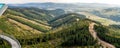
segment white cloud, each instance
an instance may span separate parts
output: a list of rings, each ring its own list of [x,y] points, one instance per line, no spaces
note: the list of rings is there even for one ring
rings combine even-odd
[[[120,0],[0,0],[0,3],[8,3],[6,4],[11,3],[24,3],[37,2],[51,2],[64,3],[74,3],[78,2],[83,3],[103,3],[112,4],[116,4],[120,5]]]

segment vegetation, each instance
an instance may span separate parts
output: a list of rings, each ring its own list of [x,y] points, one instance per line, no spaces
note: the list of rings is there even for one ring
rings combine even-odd
[[[11,48],[11,45],[6,41],[0,38],[0,48]]]
[[[10,18],[17,21],[21,23],[29,26],[33,28],[43,32],[47,32],[49,30],[45,28],[35,24],[24,20],[19,18],[17,18],[13,16],[8,15],[8,18]]]
[[[58,41],[60,38],[61,42],[57,41],[60,43],[59,44],[55,46],[54,45],[50,46],[50,47],[54,46],[52,47],[58,47],[62,46],[62,47],[66,46],[70,47],[71,46],[94,46],[96,43],[97,42],[93,39],[88,30],[85,29],[88,29],[88,24],[85,24],[89,22],[84,22],[82,19],[80,22],[75,22],[71,24],[62,26],[61,28],[63,29],[59,31],[54,33],[50,32],[50,33],[38,35],[37,37],[31,38],[26,39],[26,38],[19,39],[20,43],[23,45],[29,45],[38,44],[47,43],[49,41],[52,43],[57,43],[55,42],[51,42],[54,41],[57,39]]]
[[[3,32],[11,35],[16,37],[22,46],[22,48],[71,48],[69,47],[78,48],[76,47],[83,48],[98,48],[101,46],[99,45],[98,45],[96,40],[94,40],[94,39],[89,32],[89,23],[94,22],[98,24],[101,24],[98,22],[96,22],[86,18],[85,15],[80,14],[72,13],[65,14],[63,10],[62,9],[50,10],[44,10],[36,8],[9,8],[0,19],[0,32]],[[116,38],[112,36],[110,36],[107,34],[109,31],[108,29],[103,27],[104,26],[96,26],[95,29],[97,31],[100,38],[112,44],[117,46],[118,48],[120,44],[116,42],[119,42],[119,38]],[[13,20],[19,24],[23,24],[21,25],[16,25],[18,24],[17,23],[12,23],[11,20]],[[20,26],[28,26],[27,30]],[[36,31],[33,30],[38,30],[38,32]],[[4,43],[3,46],[6,46]],[[1,43],[3,43],[2,41]],[[48,27],[50,28],[47,28]],[[40,33],[41,32],[43,33]]]
[[[80,15],[75,13],[70,13],[68,14],[62,15],[53,19],[54,20],[49,21],[49,24],[53,27],[58,27],[62,25],[62,24],[66,24],[67,23],[68,24],[77,20],[84,19],[85,19],[85,16],[84,15]]]
[[[111,8],[107,8],[99,10],[94,10],[89,12],[91,13],[100,17],[101,17],[113,20],[117,22],[119,22],[120,21],[119,17],[120,18],[119,16],[120,8],[115,7]]]
[[[97,31],[98,35],[101,39],[114,45],[118,48],[120,48],[120,44],[119,41],[120,43],[120,38],[115,37],[108,34],[109,32],[110,34],[111,30],[109,30],[109,28],[102,26],[95,26],[95,30]]]

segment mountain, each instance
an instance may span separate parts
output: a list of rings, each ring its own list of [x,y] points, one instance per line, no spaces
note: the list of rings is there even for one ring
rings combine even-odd
[[[56,12],[58,9],[58,12],[60,8],[61,12],[60,10],[61,14],[62,12],[69,13],[84,12],[88,12],[100,17],[105,18],[107,19],[105,20],[109,19],[116,22],[120,22],[119,17],[120,19],[119,14],[119,7],[120,9],[119,5],[106,4],[98,3],[54,3],[49,2],[45,3],[33,3],[19,4],[8,4],[10,8],[12,8],[16,7],[14,8],[19,7],[17,8],[21,7],[25,8],[23,7],[36,7],[41,9],[50,10],[55,10],[56,8]],[[60,13],[55,13],[55,12],[53,13],[58,14]],[[63,10],[65,11],[62,11]]]
[[[100,17],[109,19],[114,21],[119,22],[119,11],[116,10],[119,10],[120,6],[119,8],[119,5],[106,4],[98,3],[54,3],[48,2],[46,3],[33,3],[19,4],[9,4],[9,7],[13,8],[16,7],[36,7],[42,9],[52,10],[57,9],[62,9],[66,12],[74,13],[75,12],[86,12],[86,11],[96,15]],[[110,11],[105,11],[107,10],[112,10]],[[37,6],[38,5],[40,6]],[[114,13],[116,14],[113,14]]]
[[[101,46],[106,48],[107,46],[108,48],[111,46],[108,46],[109,44],[118,48],[120,47],[120,43],[119,45],[120,40],[119,25],[113,25],[104,26],[100,21],[106,22],[105,21],[109,19],[102,18],[99,18],[103,16],[101,16],[97,17],[97,16],[94,11],[103,11],[104,9],[108,9],[109,10],[104,11],[104,12],[108,11],[107,12],[110,10],[108,8],[110,6],[103,4],[95,4],[84,4],[84,3],[80,5],[72,4],[63,4],[65,5],[58,3],[42,3],[42,5],[39,5],[46,9],[43,9],[38,6],[39,4],[29,3],[28,5],[22,4],[21,6],[17,5],[13,7],[14,6],[9,7],[5,13],[0,17],[0,33],[5,33],[11,35],[9,36],[14,36],[20,43],[22,47],[23,48],[100,48]],[[6,42],[3,38],[1,42],[0,40],[0,48],[2,48],[5,46],[9,48],[10,48],[10,45],[6,43]],[[72,11],[68,11],[69,10],[68,8],[71,8]],[[101,8],[96,8],[99,6],[99,7],[104,6]],[[81,8],[77,7],[79,6],[83,6]],[[91,5],[92,6],[87,6],[87,5]],[[77,10],[72,10],[72,9],[76,9]],[[47,6],[43,6],[45,5],[49,5]],[[66,8],[67,9],[67,13],[66,10]],[[32,4],[31,6],[29,5]],[[76,6],[71,6],[74,5]],[[56,8],[51,8],[54,7]],[[115,10],[117,11],[116,8]],[[111,21],[110,19],[109,21]],[[113,21],[112,23],[114,23]],[[100,41],[100,45],[99,43]],[[92,13],[93,12],[95,13]],[[100,22],[97,22],[98,21]],[[96,37],[98,38],[95,38]],[[3,42],[5,43],[2,43]]]
[[[79,7],[85,8],[86,7],[95,8],[108,7],[116,7],[116,5],[112,5],[99,3],[56,3],[49,2],[45,3],[33,3],[19,4],[7,4],[11,7],[36,7],[44,9],[63,9],[72,8],[70,9],[77,8],[81,8]],[[39,6],[38,7],[38,5],[39,5]]]
[[[70,14],[65,14],[57,17],[50,21],[49,20],[49,24],[52,24],[50,25],[54,27],[61,26],[63,24],[68,24],[72,22],[79,21],[80,19],[84,19],[87,18],[83,15],[78,14],[74,13],[68,13]]]
[[[58,11],[52,10],[46,10],[35,8],[8,8],[6,12],[5,12],[3,16],[1,16],[0,21],[0,29],[2,33],[5,33],[13,36],[19,41],[23,48],[32,48],[36,47],[37,48],[41,47],[42,48],[46,48],[51,47],[49,48],[60,47],[68,47],[68,48],[72,46],[73,47],[82,46],[86,47],[89,46],[93,47],[96,46],[96,40],[94,40],[94,39],[90,34],[88,29],[90,21],[91,23],[92,21],[87,19],[84,15],[75,13],[62,14],[61,12],[62,15],[56,16],[58,15],[54,15],[54,14]],[[48,14],[51,14],[53,15],[55,16],[53,17]],[[85,40],[89,40],[90,41],[85,41]],[[1,45],[1,44],[3,45],[5,44],[2,44],[1,42],[0,47]],[[76,42],[72,41],[75,40]],[[60,10],[59,8],[58,10]],[[44,18],[41,18],[42,17]]]
[[[14,4],[9,4],[10,7],[37,7],[37,8],[42,8],[42,9],[61,9],[66,7],[71,7],[74,6],[75,7],[73,4],[70,5],[70,4],[62,4],[62,3],[50,3],[48,2],[48,3],[26,3],[26,4],[16,4],[14,5]],[[39,5],[39,6],[38,6]],[[72,5],[72,6],[71,5]]]
[[[120,13],[120,8],[116,7],[111,7],[113,8],[108,8],[100,10],[96,10],[89,12],[96,15],[100,17],[110,19],[117,22],[120,22],[120,21],[119,17],[120,18],[119,14],[120,16],[119,11]]]
[[[44,10],[37,8],[9,8],[12,10],[16,12],[21,12],[21,13],[25,15],[23,16],[29,16],[29,18],[33,18],[44,21],[48,21],[52,19],[53,17],[63,15],[61,14],[65,14],[65,11],[61,9],[52,10],[46,11],[48,10]],[[59,13],[59,14],[58,15],[58,13]],[[48,17],[49,17],[49,18],[48,19]]]

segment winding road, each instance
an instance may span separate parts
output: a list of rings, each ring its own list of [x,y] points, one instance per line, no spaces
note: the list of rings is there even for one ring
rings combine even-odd
[[[7,41],[11,44],[12,48],[21,48],[21,46],[19,42],[17,40],[7,36],[3,35],[0,34],[0,38],[1,38]]]
[[[103,46],[103,48],[117,48],[115,46],[106,42],[102,40],[97,36],[97,32],[94,31],[94,27],[95,23],[91,23],[90,25],[89,23],[89,31],[91,35],[92,35],[95,40],[97,39],[99,44]]]

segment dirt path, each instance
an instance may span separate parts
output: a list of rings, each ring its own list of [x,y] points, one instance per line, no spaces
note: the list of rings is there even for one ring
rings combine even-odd
[[[91,23],[89,26],[89,30],[90,34],[94,37],[93,38],[98,40],[98,43],[102,45],[103,47],[104,48],[117,48],[115,46],[106,42],[102,40],[97,36],[97,32],[94,31],[94,27],[95,23]]]

